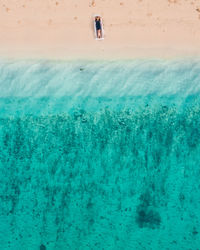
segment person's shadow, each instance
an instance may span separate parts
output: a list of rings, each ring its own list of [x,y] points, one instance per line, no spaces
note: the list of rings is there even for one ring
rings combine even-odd
[[[95,18],[93,16],[90,20],[90,29],[92,32],[92,33],[93,38],[97,38],[95,36],[95,28],[94,27],[95,23],[93,22],[95,22]]]

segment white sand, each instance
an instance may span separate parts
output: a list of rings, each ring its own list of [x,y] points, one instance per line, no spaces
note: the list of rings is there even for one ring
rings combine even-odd
[[[92,0],[4,0],[0,0],[0,57],[56,58],[59,59],[95,58],[106,59],[148,57],[155,57],[200,56],[200,12],[196,9],[200,8],[200,0]],[[92,18],[95,13],[102,15],[104,21],[105,41],[98,41],[94,40],[94,35]]]

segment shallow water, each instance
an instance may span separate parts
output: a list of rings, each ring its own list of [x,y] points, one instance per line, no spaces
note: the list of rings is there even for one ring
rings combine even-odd
[[[25,250],[66,249],[159,249],[200,249],[200,99],[200,60],[180,61],[140,60],[139,61],[107,62],[70,62],[0,61],[0,68],[0,235],[1,249]]]

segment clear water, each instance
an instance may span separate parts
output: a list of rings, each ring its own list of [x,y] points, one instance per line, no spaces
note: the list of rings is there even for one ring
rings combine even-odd
[[[0,245],[0,249],[27,250],[106,249],[148,249],[200,250],[200,61],[191,60],[179,61],[139,60],[141,61],[105,62],[70,62],[0,61]]]

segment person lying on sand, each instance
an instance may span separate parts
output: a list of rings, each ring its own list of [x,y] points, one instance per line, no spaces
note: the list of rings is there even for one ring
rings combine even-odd
[[[97,33],[97,37],[100,38],[101,38],[102,34],[101,33],[101,21],[99,16],[98,15],[95,19]]]

